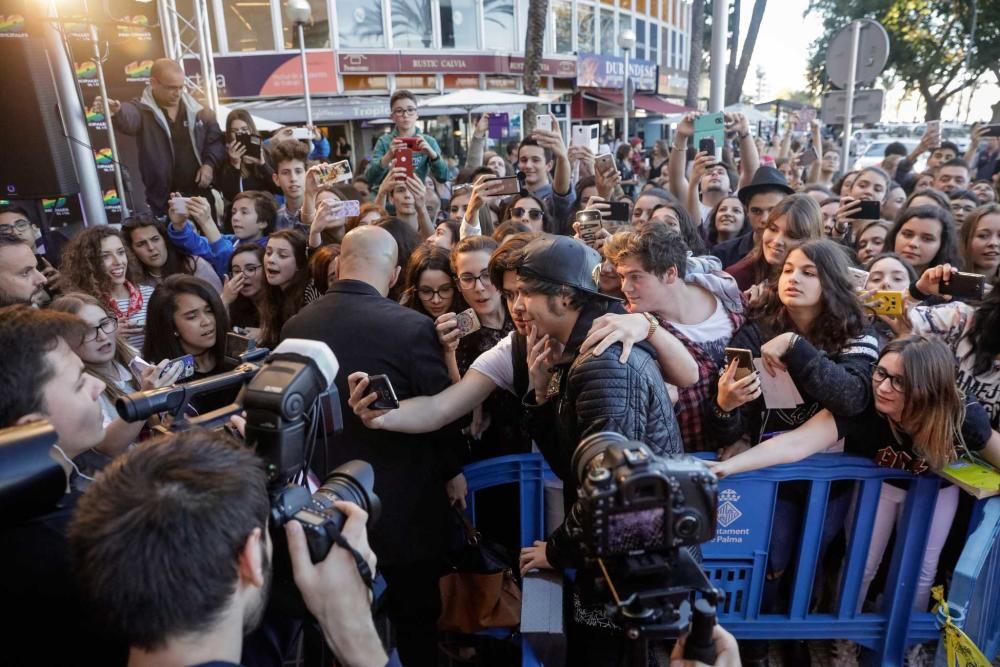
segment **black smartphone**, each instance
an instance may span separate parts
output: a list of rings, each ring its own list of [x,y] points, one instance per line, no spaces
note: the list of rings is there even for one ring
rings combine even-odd
[[[725,347],[725,359],[727,368],[732,363],[733,359],[737,359],[737,367],[735,377],[738,380],[749,375],[755,371],[752,361],[752,353],[749,349]]]
[[[625,202],[610,202],[610,214],[608,217],[609,220],[618,222],[627,223],[629,220],[629,204]]]
[[[714,140],[712,137],[705,137],[700,140],[699,145],[699,152],[703,152],[714,157],[716,148]]]
[[[983,136],[988,137],[1000,137],[1000,124],[991,124],[985,126],[985,131]]]
[[[237,141],[245,148],[245,157],[261,160],[262,156],[262,151],[263,147],[261,137],[257,135],[241,133],[236,136]]]
[[[254,340],[248,336],[233,332],[227,332],[226,337],[225,356],[230,359],[239,360],[247,353],[256,349],[256,344]]]
[[[371,407],[375,409],[384,410],[399,409],[399,402],[390,380],[385,374],[373,375],[369,377],[369,391],[377,394],[378,398],[372,403]]]
[[[861,208],[852,217],[852,219],[863,220],[876,220],[880,219],[880,202],[871,200],[860,200]]]
[[[501,177],[493,180],[503,181],[498,191],[497,189],[497,194],[502,195],[515,195],[520,193],[521,189],[520,179],[516,176],[510,177]]]
[[[949,295],[956,299],[971,301],[983,300],[986,276],[972,273],[959,272],[951,275],[948,282],[941,282],[939,285],[939,293],[943,295]]]

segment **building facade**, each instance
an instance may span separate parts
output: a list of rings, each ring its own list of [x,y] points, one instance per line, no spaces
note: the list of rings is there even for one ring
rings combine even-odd
[[[529,0],[310,0],[312,23],[304,27],[313,117],[333,137],[344,135],[360,158],[386,128],[390,91],[405,87],[421,97],[470,88],[516,92],[522,91],[523,52]],[[628,28],[636,33],[636,46],[630,53],[632,67],[642,66],[644,84],[629,131],[653,138],[661,136],[663,126],[643,124],[664,111],[663,96],[683,98],[687,86],[686,71],[690,52],[691,0],[550,0],[541,85],[546,97],[564,104],[569,115],[559,118],[568,132],[568,120],[602,122],[604,132],[614,134],[622,112],[620,80],[611,90],[586,87],[577,67],[585,60],[621,70],[622,53],[617,36]],[[205,0],[219,97],[231,107],[242,107],[263,118],[286,124],[302,123],[305,119],[297,28],[285,17],[285,0]],[[434,135],[448,154],[461,156],[467,131],[465,109],[454,108],[420,114],[424,131]],[[520,135],[520,114],[518,109],[503,109],[510,113],[506,135],[513,139]],[[192,16],[192,0],[174,0],[177,16]],[[190,60],[184,64],[192,78],[199,78],[198,62]],[[180,32],[195,33],[191,22],[180,21]]]

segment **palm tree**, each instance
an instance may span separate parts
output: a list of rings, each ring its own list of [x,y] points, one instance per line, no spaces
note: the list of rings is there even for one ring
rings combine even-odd
[[[525,41],[525,56],[523,76],[523,84],[525,95],[539,95],[540,73],[543,56],[546,22],[548,11],[548,0],[529,0]],[[524,133],[526,134],[534,129],[538,110],[538,104],[528,104],[524,119]]]

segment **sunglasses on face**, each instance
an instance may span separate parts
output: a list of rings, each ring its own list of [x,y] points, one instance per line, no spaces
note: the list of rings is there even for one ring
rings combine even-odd
[[[522,218],[526,215],[531,221],[538,221],[543,219],[543,210],[534,208],[528,209],[521,207],[516,207],[511,209],[510,210],[510,217],[515,218]]]

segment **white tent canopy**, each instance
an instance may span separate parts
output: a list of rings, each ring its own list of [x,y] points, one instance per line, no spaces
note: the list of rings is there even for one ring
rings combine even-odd
[[[732,113],[742,113],[752,125],[761,122],[773,122],[774,117],[756,108],[752,105],[746,104],[734,104],[724,108],[724,111]]]
[[[274,132],[283,127],[283,125],[254,114],[250,114],[253,120],[258,132]],[[220,126],[225,127],[226,119],[233,108],[225,105],[219,104],[216,113]]]
[[[496,91],[473,89],[464,89],[442,95],[420,100],[417,106],[427,108],[456,107],[463,108],[469,111],[481,107],[510,106],[532,104],[530,103],[547,104],[551,100],[546,97],[534,96]]]

